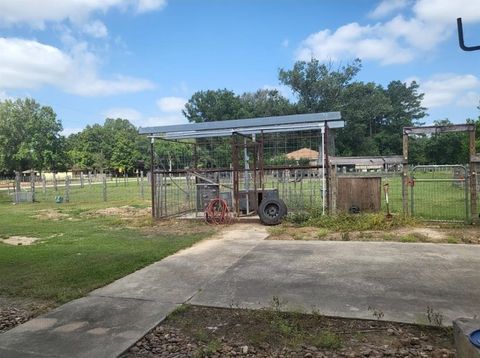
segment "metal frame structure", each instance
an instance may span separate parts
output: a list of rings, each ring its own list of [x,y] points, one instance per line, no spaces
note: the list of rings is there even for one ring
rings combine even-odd
[[[264,143],[264,134],[308,131],[321,131],[321,157],[323,161],[316,166],[308,166],[307,169],[317,168],[321,170],[323,188],[328,188],[329,184],[328,176],[329,172],[328,151],[326,145],[328,138],[328,132],[330,128],[343,128],[344,124],[340,112],[327,112],[320,113],[304,114],[218,121],[198,123],[140,128],[138,133],[148,136],[151,140],[151,168],[154,168],[154,145],[155,139],[170,141],[177,141],[193,139],[221,137],[231,137],[231,148],[232,168],[221,168],[199,169],[198,172],[231,172],[233,177],[233,202],[234,210],[239,216],[239,179],[241,170],[252,171],[255,196],[257,199],[257,190],[264,189],[263,177],[265,169],[283,169],[272,167],[265,167],[263,159]],[[244,158],[248,158],[247,152],[249,149],[253,150],[253,169],[240,169],[239,153],[244,153]],[[156,189],[155,179],[156,175],[152,175],[152,217],[159,218],[158,211],[155,207]],[[326,197],[326,192],[322,188],[322,211],[324,214],[330,197]],[[196,152],[197,143],[189,142]],[[165,171],[155,170],[153,172],[161,175]],[[189,172],[186,168],[175,172]],[[194,171],[197,172],[197,165],[195,160]],[[258,207],[258,202],[253,206]],[[239,141],[240,137],[244,141]]]
[[[408,214],[408,186],[411,185],[411,181],[409,177],[409,135],[427,135],[454,132],[464,132],[468,133],[469,139],[469,169],[470,191],[470,212],[472,223],[478,223],[477,196],[477,181],[476,164],[480,162],[480,156],[476,155],[475,136],[476,128],[474,124],[455,124],[457,125],[437,126],[413,127],[404,127],[403,132],[403,167],[402,192],[403,210],[404,214]]]

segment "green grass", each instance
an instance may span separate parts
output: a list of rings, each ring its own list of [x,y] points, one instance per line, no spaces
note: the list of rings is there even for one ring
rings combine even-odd
[[[320,228],[328,231],[341,232],[347,236],[341,239],[347,241],[349,240],[347,233],[351,231],[382,230],[387,230],[399,227],[410,226],[416,223],[415,219],[401,215],[395,214],[392,219],[388,220],[383,213],[369,214],[361,214],[351,215],[347,214],[331,215],[322,215],[320,211],[316,211],[309,213],[296,213],[290,214],[287,218],[288,221],[297,225],[304,226],[311,226]]]
[[[133,228],[127,223],[117,217],[104,217],[96,215],[82,215],[85,211],[112,206],[112,203],[80,204],[62,204],[55,207],[70,217],[56,221],[34,218],[38,211],[54,206],[49,202],[43,203],[14,205],[0,203],[0,237],[20,235],[37,237],[43,239],[40,243],[29,246],[13,246],[0,243],[0,296],[13,296],[34,298],[62,303],[84,295],[94,289],[104,285],[193,244],[205,237],[208,233],[199,233],[179,235],[172,235],[157,233],[152,229]],[[150,222],[147,217],[141,224],[149,226]],[[132,204],[127,200],[118,204]]]

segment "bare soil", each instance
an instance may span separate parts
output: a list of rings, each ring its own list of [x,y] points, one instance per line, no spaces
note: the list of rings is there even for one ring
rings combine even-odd
[[[23,236],[9,236],[11,237],[3,238],[5,239],[0,238],[0,243],[17,246],[18,245],[22,245],[24,246],[31,245],[41,239],[39,238]]]
[[[55,221],[59,220],[68,219],[70,215],[61,212],[55,209],[46,209],[44,210],[39,210],[36,215],[32,216],[35,218],[42,220],[51,220]]]
[[[257,311],[238,309],[222,309],[193,306],[183,306],[150,332],[120,357],[232,357],[238,356],[251,357],[410,357],[455,357],[451,331],[447,328],[412,325],[374,320],[352,320],[297,313],[287,313],[274,310],[263,310]]]
[[[85,212],[84,215],[89,216],[98,216],[96,215],[105,216],[113,216],[128,220],[139,217],[144,217],[150,214],[150,208],[138,208],[130,206],[122,206],[120,207],[113,207]]]
[[[443,243],[456,244],[480,244],[480,228],[473,227],[451,228],[447,228],[439,226],[433,227],[412,227],[392,229],[388,231],[355,231],[335,232],[320,228],[312,227],[300,227],[284,225],[276,227],[270,228],[270,235],[267,239],[274,240],[312,240],[335,241],[386,241],[409,242]]]

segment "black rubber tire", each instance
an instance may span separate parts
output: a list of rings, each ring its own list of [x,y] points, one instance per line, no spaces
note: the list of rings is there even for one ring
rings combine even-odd
[[[258,210],[258,214],[261,222],[265,225],[277,225],[281,223],[283,219],[287,214],[287,207],[285,203],[281,199],[275,198],[270,198],[268,199],[264,199],[261,203]]]

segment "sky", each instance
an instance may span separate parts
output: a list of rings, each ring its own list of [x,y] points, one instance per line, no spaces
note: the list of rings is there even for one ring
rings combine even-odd
[[[391,80],[416,81],[425,95],[423,105],[428,108],[427,124],[445,117],[456,123],[464,122],[466,118],[477,118],[480,95],[480,52],[464,52],[457,46],[456,17],[463,17],[466,45],[480,45],[480,0],[202,0],[0,0],[0,99],[32,97],[42,104],[52,106],[64,126],[64,135],[80,131],[88,124],[102,123],[106,117],[128,118],[136,126],[165,125],[187,122],[180,111],[193,93],[200,90],[226,88],[239,93],[265,88],[275,88],[294,100],[295,96],[278,82],[278,69],[290,69],[296,61],[314,58],[337,65],[349,63],[356,58],[362,59],[363,67],[357,80],[387,85]]]

